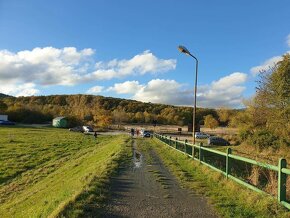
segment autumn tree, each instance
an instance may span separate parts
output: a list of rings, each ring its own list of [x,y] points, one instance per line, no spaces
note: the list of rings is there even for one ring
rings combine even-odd
[[[290,128],[290,54],[283,55],[282,61],[278,62],[275,66],[265,71],[260,72],[259,77],[257,82],[258,84],[256,88],[256,94],[253,99],[246,102],[247,109],[242,113],[238,113],[236,117],[230,121],[232,125],[236,121],[239,127],[242,139],[246,140],[251,144],[255,145],[260,148],[270,147],[274,147],[276,148],[283,145],[290,145],[290,134],[289,136]]]
[[[145,123],[149,123],[152,122],[153,118],[153,116],[149,113],[146,111],[143,113]]]
[[[118,124],[118,126],[122,123],[126,122],[127,120],[128,122],[128,116],[126,112],[124,110],[120,109],[115,109],[112,113],[112,117],[114,122]]]
[[[217,114],[218,116],[219,122],[225,126],[227,126],[229,122],[232,115],[233,110],[231,110],[227,108],[221,108],[217,110]]]
[[[217,125],[219,124],[217,120],[210,114],[210,115],[205,116],[204,119],[204,123],[205,127],[213,129],[219,126]]]
[[[144,123],[144,116],[142,112],[137,112],[135,115],[135,117],[136,121],[140,123]]]
[[[8,108],[7,104],[6,104],[2,101],[0,99],[0,113],[4,113]]]
[[[93,115],[95,116],[93,117],[95,122],[97,126],[104,128],[106,128],[110,125],[112,124],[112,117],[110,113],[108,112],[110,111],[104,110],[99,110],[98,109],[97,114]]]

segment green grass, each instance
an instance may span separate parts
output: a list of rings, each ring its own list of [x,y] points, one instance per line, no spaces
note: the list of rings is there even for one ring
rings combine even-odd
[[[198,193],[208,197],[210,201],[214,206],[219,214],[223,217],[290,217],[290,212],[278,204],[276,200],[265,195],[258,194],[239,185],[230,180],[226,180],[224,176],[220,174],[182,154],[168,147],[156,139],[153,140],[149,141],[144,140],[140,146],[146,146],[155,149],[163,161],[165,165],[167,165],[171,171],[180,181],[181,185],[193,190],[196,193]]]
[[[119,159],[124,149],[128,143],[128,137],[124,136],[102,136],[95,140],[92,136],[88,136],[78,133],[74,133],[64,129],[42,128],[0,127],[0,211],[1,217],[52,217],[56,216],[67,207],[67,205],[71,204],[90,187],[98,181],[98,185],[108,177],[108,169],[113,169],[117,164],[112,164],[115,160]]]

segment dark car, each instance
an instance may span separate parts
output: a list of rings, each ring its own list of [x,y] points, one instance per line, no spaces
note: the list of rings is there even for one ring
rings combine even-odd
[[[10,121],[0,120],[0,125],[15,125],[15,123]]]
[[[84,132],[83,127],[81,126],[75,126],[77,127],[69,128],[69,131],[78,132]]]
[[[144,137],[150,137],[151,135],[151,133],[150,132],[145,130],[142,135]]]
[[[208,145],[220,145],[227,146],[231,144],[226,140],[220,137],[212,136],[208,138]]]

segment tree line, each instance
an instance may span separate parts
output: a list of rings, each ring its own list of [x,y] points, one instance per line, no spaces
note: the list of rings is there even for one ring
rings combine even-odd
[[[0,113],[8,114],[10,120],[23,123],[42,123],[50,121],[55,117],[60,116],[64,116],[68,117],[71,125],[84,124],[88,124],[96,126],[105,127],[111,124],[136,123],[145,123],[149,124],[156,120],[158,124],[185,125],[192,123],[193,108],[160,104],[146,103],[126,99],[89,95],[51,95],[49,96],[41,96],[19,97],[5,96],[0,99]],[[203,125],[206,115],[209,119],[206,124],[213,128],[216,124],[212,125],[212,120],[216,120],[217,125],[227,125],[229,121],[229,115],[236,113],[240,110],[221,109],[197,108],[196,122]]]

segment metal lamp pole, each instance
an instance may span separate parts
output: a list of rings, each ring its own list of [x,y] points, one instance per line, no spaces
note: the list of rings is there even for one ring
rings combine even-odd
[[[185,47],[180,45],[179,47],[178,45],[178,50],[183,53],[190,56],[195,59],[196,63],[195,77],[195,81],[194,96],[194,103],[193,120],[193,144],[195,144],[195,137],[196,121],[195,123],[196,119],[195,120],[196,116],[196,101],[197,85],[198,68],[198,59],[188,51]]]

